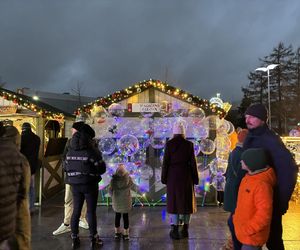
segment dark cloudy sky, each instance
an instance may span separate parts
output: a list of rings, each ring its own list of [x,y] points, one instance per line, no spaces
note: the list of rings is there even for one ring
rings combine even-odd
[[[241,87],[247,85],[247,74],[260,65],[258,58],[268,55],[281,41],[287,46],[292,44],[294,48],[300,47],[300,0],[294,0],[139,0],[0,0],[0,75],[6,83],[5,87],[12,90],[22,87],[54,92],[71,92],[79,81],[83,85],[82,94],[92,96],[102,96],[149,78],[166,80],[171,84],[207,99],[219,92],[225,101],[239,100],[242,96]]]

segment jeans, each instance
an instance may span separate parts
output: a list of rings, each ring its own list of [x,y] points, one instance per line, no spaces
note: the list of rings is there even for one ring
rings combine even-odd
[[[188,224],[190,223],[191,215],[192,214],[169,214],[170,222],[171,225],[175,225]]]
[[[236,236],[234,228],[233,219],[233,213],[231,213],[228,219],[228,226],[230,230],[233,242],[234,248],[234,250],[240,250],[242,247],[242,243],[240,243]]]
[[[123,216],[124,229],[128,229],[129,227],[129,218],[128,213],[123,213]],[[121,216],[122,214],[120,213],[115,213],[115,227],[118,228],[120,227]]]
[[[89,226],[90,236],[92,240],[97,233],[97,222],[96,211],[98,196],[98,183],[92,183],[90,184],[84,184],[72,185],[73,197],[73,213],[71,219],[71,224],[72,238],[74,238],[78,236],[79,230],[79,220],[84,200],[86,200],[87,206],[87,217]]]

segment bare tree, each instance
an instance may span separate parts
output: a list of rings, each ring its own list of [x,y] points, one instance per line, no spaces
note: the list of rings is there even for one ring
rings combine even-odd
[[[83,85],[84,87],[84,82],[82,82],[78,81],[75,88],[72,89],[72,92],[76,94],[75,95],[79,96],[78,97],[78,101],[80,108],[83,104],[82,103],[81,97],[82,95]]]

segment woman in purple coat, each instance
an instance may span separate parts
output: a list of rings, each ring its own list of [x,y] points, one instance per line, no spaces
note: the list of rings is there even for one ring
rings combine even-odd
[[[185,128],[183,124],[179,123],[175,123],[173,127],[173,138],[166,143],[162,169],[161,180],[162,183],[167,185],[167,211],[169,214],[171,226],[170,237],[173,239],[188,238],[188,230],[191,214],[196,212],[196,201],[194,189],[194,185],[198,185],[199,180],[193,143],[185,139]],[[180,233],[179,231],[179,225],[184,225]]]

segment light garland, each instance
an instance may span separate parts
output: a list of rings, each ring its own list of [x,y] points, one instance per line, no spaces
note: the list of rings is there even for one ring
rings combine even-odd
[[[169,85],[165,82],[158,80],[149,79],[132,85],[122,90],[117,91],[112,94],[105,97],[101,97],[93,102],[83,106],[79,108],[75,111],[75,116],[83,112],[90,113],[94,105],[102,106],[106,108],[113,103],[119,102],[134,95],[138,94],[144,91],[150,87],[154,87],[156,89],[160,91],[176,98],[183,101],[190,103],[191,105],[205,109],[209,113],[217,115],[221,118],[225,117],[227,113],[224,109],[215,105],[210,105],[209,101],[205,99],[202,99],[178,88],[173,87]]]

